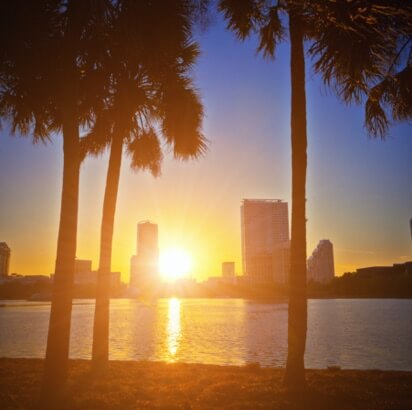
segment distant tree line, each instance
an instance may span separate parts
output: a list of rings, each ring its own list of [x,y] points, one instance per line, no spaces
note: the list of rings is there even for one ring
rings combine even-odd
[[[374,271],[364,272],[360,271],[351,273],[347,272],[343,276],[334,278],[330,283],[324,284],[313,282],[308,282],[308,296],[314,298],[330,297],[331,298],[347,297],[358,298],[412,298],[412,264],[405,264],[398,267],[397,269],[396,265],[392,268],[379,270],[379,268]]]

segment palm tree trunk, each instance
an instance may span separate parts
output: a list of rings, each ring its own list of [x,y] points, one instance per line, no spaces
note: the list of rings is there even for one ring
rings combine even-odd
[[[78,147],[79,137],[77,121],[73,120],[72,122],[66,121],[63,127],[64,141],[63,145],[64,157],[60,221],[59,228],[53,290],[45,364],[45,386],[47,390],[58,389],[64,386],[67,378],[72,304],[72,295],[74,275],[74,267],[76,252],[79,180],[80,166]],[[69,107],[64,115],[68,117]]]
[[[293,12],[289,12],[289,25],[291,48],[291,133],[292,159],[292,198],[291,261],[289,284],[288,335],[288,355],[284,383],[290,387],[303,387],[305,383],[304,357],[306,340],[307,320],[306,273],[306,217],[305,213],[306,197],[307,142],[306,125],[305,67],[302,27],[300,17]]]
[[[45,369],[43,391],[47,395],[54,396],[59,394],[66,382],[68,374],[68,367],[70,336],[72,301],[77,234],[79,183],[80,166],[79,149],[79,131],[77,107],[76,52],[75,48],[80,34],[78,14],[78,1],[70,0],[67,6],[67,22],[64,45],[59,60],[59,64],[61,72],[60,85],[60,111],[62,122],[64,162],[60,217],[51,309],[45,361]]]
[[[112,243],[114,222],[119,181],[122,156],[122,151],[123,143],[122,138],[113,138],[111,147],[103,207],[100,244],[100,254],[94,323],[92,357],[92,365],[95,370],[102,370],[107,366],[109,353],[109,314],[110,292],[110,280],[112,249]]]

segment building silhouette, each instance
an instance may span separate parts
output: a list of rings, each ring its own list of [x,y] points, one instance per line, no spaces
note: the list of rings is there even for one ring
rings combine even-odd
[[[288,280],[290,248],[289,237],[288,208],[288,203],[277,199],[243,199],[241,206],[241,223],[243,275],[252,283],[275,283],[286,284]]]
[[[0,279],[4,279],[8,277],[9,273],[10,257],[11,251],[7,244],[4,242],[0,242]]]
[[[307,279],[310,280],[321,283],[326,283],[330,281],[334,278],[335,273],[334,268],[334,263],[333,246],[330,240],[325,239],[320,241],[310,257],[307,262]]]
[[[158,259],[159,255],[158,242],[158,225],[149,221],[138,222],[137,231],[137,244],[136,255],[132,256],[131,261],[130,284],[131,289],[142,290],[155,283],[158,279]]]
[[[75,262],[74,285],[97,285],[98,277],[98,272],[92,270],[92,260],[76,259]],[[111,288],[118,288],[121,283],[121,272],[110,272],[110,284]]]
[[[97,283],[97,276],[96,272],[92,271],[92,260],[76,259],[75,261],[74,284],[93,284]]]

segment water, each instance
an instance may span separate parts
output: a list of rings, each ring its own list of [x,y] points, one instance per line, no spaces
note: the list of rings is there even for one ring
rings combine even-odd
[[[257,362],[263,366],[280,367],[285,365],[287,342],[287,304],[253,302],[240,299],[164,299],[148,303],[144,303],[129,299],[118,299],[111,302],[110,346],[110,358],[118,360],[148,360],[235,365]],[[308,304],[308,336],[305,362],[308,368],[324,368],[328,366],[341,366],[342,368],[412,370],[412,300],[388,299],[331,299],[327,300],[310,300]],[[44,357],[50,304],[19,301],[0,301],[0,357]],[[75,300],[73,310],[71,349],[70,354],[72,358],[90,358],[94,303],[90,300]]]

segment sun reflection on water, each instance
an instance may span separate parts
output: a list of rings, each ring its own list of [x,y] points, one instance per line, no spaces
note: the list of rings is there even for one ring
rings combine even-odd
[[[170,298],[168,304],[168,314],[167,337],[168,350],[169,356],[168,361],[172,362],[175,361],[175,356],[179,347],[180,337],[181,337],[180,314],[180,307],[181,303],[179,299],[175,298]]]

